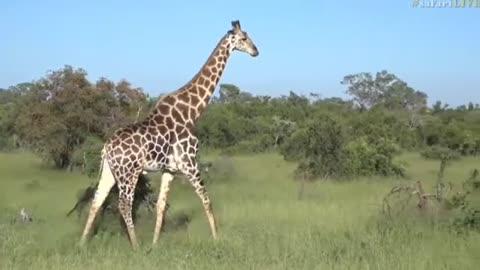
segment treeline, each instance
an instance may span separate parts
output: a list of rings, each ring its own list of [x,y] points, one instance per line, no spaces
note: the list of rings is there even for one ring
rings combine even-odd
[[[347,100],[339,98],[323,98],[317,93],[311,93],[307,96],[291,92],[285,96],[276,97],[256,95],[243,91],[233,84],[222,84],[198,123],[197,132],[203,148],[220,150],[225,153],[252,153],[277,151],[287,159],[298,162],[299,166],[297,172],[304,177],[353,177],[363,175],[403,175],[404,171],[401,165],[394,162],[393,157],[402,150],[427,152],[433,149],[464,155],[477,155],[480,151],[480,106],[472,103],[454,108],[439,101],[432,107],[427,106],[427,94],[414,89],[395,75],[385,71],[374,73],[360,73],[345,76],[341,82],[346,88],[346,92],[351,98]],[[0,147],[3,151],[21,149],[33,151],[59,168],[80,167],[88,173],[98,166],[98,153],[102,143],[115,128],[136,121],[146,115],[155,103],[156,98],[148,96],[141,88],[134,87],[127,81],[113,82],[105,78],[90,83],[84,70],[66,66],[56,71],[49,72],[41,79],[0,90]]]

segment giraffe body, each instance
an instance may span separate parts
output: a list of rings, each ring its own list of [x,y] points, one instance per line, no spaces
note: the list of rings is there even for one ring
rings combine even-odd
[[[119,187],[119,209],[125,221],[132,246],[135,250],[138,246],[131,211],[135,189],[138,178],[141,173],[155,172],[162,171],[162,180],[157,205],[157,217],[153,239],[153,245],[157,242],[161,228],[170,185],[177,173],[181,173],[188,178],[196,193],[202,202],[210,225],[212,236],[216,238],[216,226],[211,203],[201,176],[199,166],[196,158],[199,148],[199,142],[194,133],[195,124],[201,113],[207,105],[222,74],[228,58],[233,50],[244,51],[252,56],[258,56],[258,50],[246,33],[240,29],[239,21],[232,21],[232,29],[219,42],[201,69],[189,82],[179,89],[160,98],[151,113],[142,121],[116,130],[105,144],[102,153],[102,169],[99,183],[82,236],[81,245],[85,242],[97,213],[114,184]]]

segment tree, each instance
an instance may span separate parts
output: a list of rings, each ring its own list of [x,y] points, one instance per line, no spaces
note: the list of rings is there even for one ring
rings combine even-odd
[[[390,110],[395,110],[407,113],[407,126],[412,130],[418,128],[419,125],[421,125],[421,119],[420,115],[426,111],[427,105],[427,95],[421,91],[417,91],[409,86],[403,81],[399,80],[394,83],[388,88],[383,96],[383,103],[386,108]]]
[[[345,99],[334,97],[321,99],[321,94],[313,92],[306,96],[293,91],[279,97],[257,96],[242,90],[234,84],[221,84],[219,96],[214,98],[198,122],[197,134],[202,144],[229,153],[251,153],[275,150],[281,152],[285,157],[305,166],[298,170],[323,176],[336,171],[337,175],[356,174],[386,174],[397,171],[391,162],[396,145],[406,150],[416,150],[424,146],[442,146],[463,155],[475,155],[480,153],[480,106],[471,102],[464,106],[451,107],[439,101],[428,109],[426,94],[413,88],[393,74],[386,71],[371,74],[365,72],[344,76],[342,83],[347,86],[347,93],[353,98]],[[106,138],[119,127],[142,120],[157,101],[125,80],[114,82],[104,77],[90,83],[84,70],[66,66],[58,70],[48,72],[43,78],[30,82],[22,83],[0,90],[0,150],[7,150],[23,147],[34,151],[58,167],[76,166],[84,168],[86,172],[92,173],[99,158],[99,151]],[[336,151],[327,146],[341,142],[341,154],[337,160]],[[340,130],[341,137],[335,138],[335,130]],[[358,114],[358,106],[365,111]],[[313,155],[311,151],[324,154]],[[343,169],[334,169],[339,165]]]
[[[222,104],[215,103],[210,105],[202,116],[196,128],[197,133],[203,145],[220,148],[228,147],[234,145],[239,142],[245,127],[241,125],[239,120],[232,110]]]
[[[449,105],[450,104],[442,104],[442,102],[440,101],[436,101],[432,108],[432,113],[435,114],[443,112],[448,109]]]
[[[341,84],[346,85],[347,87],[346,93],[352,96],[354,101],[362,110],[367,109],[373,106],[379,102],[383,98],[389,87],[399,80],[395,75],[391,74],[384,70],[376,73],[375,78],[372,74],[364,72],[345,76],[341,82]]]
[[[223,103],[229,103],[236,100],[240,95],[240,90],[236,85],[230,84],[220,84],[219,97],[218,102]]]
[[[475,108],[473,103],[471,102],[469,102],[468,105],[468,109],[469,111],[473,111]]]
[[[47,160],[53,162],[57,168],[64,168],[69,166],[74,150],[82,144],[88,136],[97,136],[102,139],[114,128],[128,121],[123,121],[137,109],[131,111],[131,107],[137,108],[144,98],[140,89],[131,88],[129,82],[123,81],[116,85],[103,79],[95,85],[88,81],[86,72],[82,69],[75,69],[69,65],[61,69],[49,72],[47,76],[34,82],[32,86],[22,94],[22,98],[19,107],[19,113],[16,119],[15,130],[23,141],[34,151],[38,153]]]

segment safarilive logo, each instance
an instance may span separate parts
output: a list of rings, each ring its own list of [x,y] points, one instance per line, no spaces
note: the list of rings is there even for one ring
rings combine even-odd
[[[480,0],[412,0],[412,6],[415,8],[480,8]]]

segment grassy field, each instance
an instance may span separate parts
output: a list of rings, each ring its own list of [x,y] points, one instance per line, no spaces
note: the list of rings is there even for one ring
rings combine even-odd
[[[76,248],[84,222],[65,215],[75,202],[77,192],[94,180],[81,175],[48,169],[36,158],[26,153],[0,154],[0,269],[132,269],[374,269],[480,269],[480,234],[456,235],[443,226],[436,226],[426,222],[408,222],[401,219],[393,225],[386,225],[381,214],[382,197],[395,185],[404,181],[423,180],[426,188],[431,189],[436,178],[439,163],[424,160],[414,153],[402,156],[408,163],[409,180],[387,179],[362,179],[351,182],[321,182],[306,185],[302,200],[298,199],[299,185],[291,179],[294,165],[285,163],[279,156],[271,155],[239,156],[234,158],[234,177],[227,182],[217,183],[208,186],[219,225],[219,239],[215,241],[211,239],[207,221],[200,203],[189,186],[176,181],[169,199],[172,214],[184,212],[192,216],[192,220],[187,228],[162,233],[159,246],[150,253],[145,252],[150,248],[154,219],[142,218],[137,226],[142,248],[138,253],[132,253],[126,236],[120,229],[114,233],[101,233],[91,239],[86,249]],[[470,158],[456,163],[447,169],[446,178],[459,185],[473,168],[480,168],[480,159]],[[29,224],[11,224],[11,218],[23,207],[30,210],[36,220]],[[159,176],[152,176],[153,185],[159,187]]]

